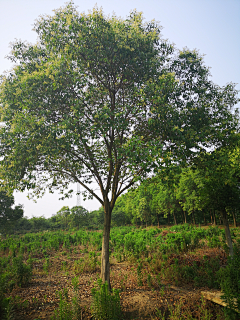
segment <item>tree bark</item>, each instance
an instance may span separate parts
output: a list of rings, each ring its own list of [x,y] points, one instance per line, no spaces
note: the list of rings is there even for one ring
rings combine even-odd
[[[213,225],[217,225],[216,219],[215,210],[213,208]]]
[[[173,210],[174,223],[176,225],[177,225],[177,221],[176,216],[174,211]]]
[[[184,218],[184,214],[182,209],[181,212],[183,225],[185,223],[184,220],[185,222]]]
[[[220,212],[219,218],[219,222],[220,226],[222,224],[224,224],[224,223],[221,218],[221,214]]]
[[[105,203],[104,208],[104,226],[102,243],[102,247],[101,266],[101,278],[104,284],[106,281],[108,284],[109,290],[111,290],[110,279],[110,272],[109,253],[109,243],[110,235],[111,215],[111,210],[110,205]]]
[[[225,230],[226,239],[227,245],[229,249],[229,256],[233,257],[233,250],[232,239],[231,237],[229,225],[227,215],[225,208],[220,212],[221,214],[221,215],[223,222]]]
[[[187,212],[183,211],[185,220],[185,223],[187,223],[186,213]]]

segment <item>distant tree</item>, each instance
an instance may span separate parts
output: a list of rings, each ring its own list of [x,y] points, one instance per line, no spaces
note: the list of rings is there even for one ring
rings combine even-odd
[[[104,226],[102,246],[101,273],[102,280],[110,285],[109,240],[112,211],[118,197],[139,179],[143,179],[154,170],[159,170],[162,164],[174,160],[182,163],[195,157],[202,147],[222,145],[222,140],[235,125],[235,119],[229,110],[235,104],[237,95],[234,85],[230,84],[222,88],[215,85],[209,80],[209,70],[203,64],[202,59],[196,51],[185,50],[178,52],[168,43],[161,38],[159,25],[153,21],[144,24],[142,14],[134,11],[124,20],[115,16],[105,17],[101,10],[95,9],[89,14],[79,14],[71,2],[66,7],[55,11],[55,15],[42,17],[35,23],[35,30],[38,35],[38,43],[34,45],[18,41],[13,44],[10,58],[16,65],[8,74],[2,77],[0,96],[1,115],[6,127],[0,129],[0,169],[9,188],[32,189],[39,197],[47,188],[51,190],[59,188],[63,193],[71,182],[77,182],[85,188],[88,196],[97,198],[104,210]],[[89,184],[95,180],[98,184],[101,196]]]
[[[70,220],[70,216],[71,212],[69,207],[68,206],[64,206],[55,214],[57,215],[55,215],[61,226],[62,227],[65,229],[68,229],[69,227]]]
[[[14,205],[14,198],[12,195],[8,195],[5,191],[0,191],[0,231],[4,233],[5,233],[9,232],[14,225],[16,221],[23,217],[23,207],[20,205],[13,207]]]
[[[127,214],[126,206],[127,194],[123,194],[117,199],[113,210],[112,213],[112,225],[116,226],[120,226],[128,224],[131,224],[131,219]]]
[[[82,227],[86,226],[85,227],[89,225],[89,214],[88,210],[81,206],[75,206],[70,209],[71,214],[70,217],[71,222],[70,223],[72,227],[78,227],[78,228]]]
[[[205,207],[208,201],[207,193],[203,198],[202,192],[204,185],[205,180],[203,172],[198,171],[200,170],[195,170],[189,167],[182,170],[180,177],[179,182],[176,189],[176,199],[178,199],[180,204],[182,207],[183,211],[188,213],[192,215],[192,219],[194,224],[196,223],[195,214],[198,211],[202,211]]]
[[[219,212],[225,228],[226,239],[230,256],[233,256],[233,248],[230,230],[229,227],[228,215],[231,211],[239,208],[240,198],[240,135],[235,135],[233,143],[218,149],[211,153],[206,153],[201,159],[202,163],[201,164],[205,172],[205,180],[204,187],[202,190],[202,196],[208,199],[208,206],[213,208]]]
[[[16,221],[16,222],[14,226],[14,231],[18,232],[22,232],[23,233],[27,231],[30,231],[32,229],[32,225],[30,221],[31,220],[26,217],[23,217]]]

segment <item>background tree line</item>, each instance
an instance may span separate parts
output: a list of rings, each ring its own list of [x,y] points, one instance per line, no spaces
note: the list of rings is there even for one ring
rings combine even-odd
[[[132,224],[137,226],[164,225],[185,223],[200,224],[206,225],[210,223],[215,225],[220,224],[224,224],[224,220],[223,212],[225,212],[230,223],[236,226],[240,218],[240,196],[239,165],[239,151],[238,136],[236,136],[235,147],[231,143],[231,148],[226,146],[210,154],[205,154],[197,159],[197,166],[194,165],[183,168],[177,165],[162,170],[157,174],[142,181],[137,187],[133,188],[118,198],[112,213],[112,226],[119,226]],[[80,206],[75,206],[71,208],[64,206],[57,213],[50,218],[40,217],[33,217],[29,219],[25,217],[21,217],[11,225],[11,232],[17,232],[34,231],[78,228],[99,229],[103,228],[104,220],[104,211],[103,207],[91,212]]]

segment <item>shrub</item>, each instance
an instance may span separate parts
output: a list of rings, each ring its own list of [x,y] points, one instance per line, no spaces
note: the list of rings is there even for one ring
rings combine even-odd
[[[99,267],[100,263],[95,252],[91,252],[83,258],[81,258],[74,263],[74,270],[76,274],[80,274],[84,272],[95,272]]]
[[[12,304],[11,298],[7,298],[5,294],[9,287],[10,289],[12,282],[10,279],[10,273],[7,272],[3,273],[2,274],[0,269],[0,318],[3,319],[13,319],[13,315]]]
[[[107,282],[103,284],[101,279],[99,279],[98,282],[98,288],[93,288],[92,291],[92,296],[93,300],[91,308],[93,317],[98,320],[118,320],[122,319],[122,315],[120,301],[119,291],[114,289],[113,288],[112,295],[109,291]]]
[[[74,295],[70,301],[70,299],[68,293],[68,291],[65,287],[62,291],[58,292],[60,301],[59,303],[59,307],[55,310],[55,314],[53,318],[51,319],[58,320],[75,320],[82,319],[81,315],[81,311],[80,300],[78,290],[78,286],[76,278],[74,278],[72,282],[73,283],[74,291]]]
[[[29,282],[32,276],[32,271],[30,266],[23,263],[23,257],[21,256],[19,257],[17,257],[13,258],[13,263],[12,261],[13,267],[13,277],[17,284],[17,285],[22,286],[27,285]]]
[[[236,310],[240,310],[240,247],[235,245],[234,250],[234,254],[233,258],[229,257],[228,259],[228,263],[226,268],[222,268],[218,271],[218,275],[221,288],[223,294],[222,299],[227,303],[228,307],[226,310],[226,319],[236,319]]]

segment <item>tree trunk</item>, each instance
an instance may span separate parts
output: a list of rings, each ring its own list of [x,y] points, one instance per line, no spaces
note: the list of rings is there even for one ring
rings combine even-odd
[[[234,225],[235,229],[237,227],[237,223],[236,218],[235,210],[234,208],[232,212],[233,216]]]
[[[213,224],[216,225],[217,224],[216,219],[215,210],[213,208]]]
[[[183,211],[185,220],[185,223],[187,223],[186,213],[187,212]]]
[[[109,244],[110,234],[111,214],[111,209],[109,204],[105,204],[104,209],[105,214],[104,215],[104,226],[102,243],[102,247],[101,266],[101,278],[104,284],[106,281],[108,284],[109,290],[111,290],[110,279],[110,272],[109,253]]]
[[[160,227],[159,214],[157,214],[158,229]]]
[[[177,221],[176,216],[174,211],[173,210],[174,223],[176,225],[177,225]]]
[[[224,224],[224,223],[221,218],[221,214],[220,212],[219,218],[219,222],[220,226],[222,224]]]
[[[227,215],[225,208],[220,212],[221,214],[221,215],[223,222],[225,230],[226,239],[227,245],[229,249],[229,256],[233,257],[233,248],[231,236],[229,226]]]
[[[183,224],[185,223],[184,220],[185,222],[184,218],[184,214],[182,209],[181,212]]]
[[[170,214],[167,215],[168,219],[168,225],[170,225]]]

